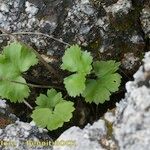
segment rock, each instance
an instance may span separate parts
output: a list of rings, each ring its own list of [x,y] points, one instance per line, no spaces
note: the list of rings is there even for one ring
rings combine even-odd
[[[92,53],[95,60],[100,60],[115,59],[121,62],[122,70],[128,74],[132,75],[140,64],[140,61],[144,51],[148,49],[149,29],[149,11],[148,0],[145,2],[142,0],[83,0],[54,0],[13,0],[0,0],[0,27],[8,32],[19,32],[18,38],[28,44],[33,46],[47,59],[52,56],[57,61],[54,63],[59,63],[66,47],[67,43],[72,44],[78,44]],[[54,150],[66,150],[72,149],[76,150],[91,149],[95,150],[100,149],[111,149],[132,150],[136,149],[145,150],[149,149],[150,137],[150,132],[149,119],[150,115],[149,111],[150,103],[150,93],[149,89],[150,85],[149,81],[150,77],[150,53],[146,53],[143,65],[134,76],[135,80],[126,84],[127,92],[125,98],[118,103],[115,116],[108,112],[104,115],[104,120],[100,120],[91,125],[87,125],[83,130],[77,127],[73,127],[64,132],[57,140],[54,144]],[[19,149],[31,149],[26,141],[31,140],[39,141],[40,140],[45,140],[52,141],[42,130],[42,136],[40,130],[36,127],[28,123],[20,122],[17,117],[10,113],[8,106],[5,103],[5,101],[0,100],[0,139],[12,141],[13,139],[20,146]],[[39,67],[31,73],[33,83],[37,78],[35,74],[43,81],[49,81],[50,76],[43,67]],[[8,37],[0,37],[0,47],[3,47],[9,39]],[[39,146],[36,145],[33,149],[51,149],[51,146],[47,147]],[[47,37],[52,35],[60,40],[67,42],[66,44]],[[39,32],[40,32],[47,35],[40,35]],[[42,71],[45,76],[40,75]],[[27,32],[24,36],[22,32]],[[5,147],[5,149],[10,149],[10,147]],[[114,127],[112,131],[112,123]],[[114,135],[111,134],[113,130]]]
[[[125,69],[129,70],[133,68],[135,68],[135,67],[139,62],[139,58],[135,56],[134,57],[134,53],[125,53],[122,60],[122,64],[123,68],[127,68]]]
[[[105,4],[104,7],[107,13],[111,13],[110,12],[115,16],[115,14],[119,14],[120,15],[124,14],[128,14],[129,12],[132,8],[132,4],[131,0],[118,0],[117,2],[107,7]]]
[[[0,107],[1,109],[5,109],[7,107],[6,102],[5,100],[0,100]]]
[[[102,120],[100,120],[91,125],[88,124],[83,130],[78,127],[72,127],[64,132],[55,142],[57,143],[54,146],[54,150],[84,150],[82,149],[91,150],[105,150],[99,143],[101,138],[105,137],[107,132],[107,130],[105,126],[105,122]],[[64,141],[64,145],[60,145],[59,142],[61,142]],[[58,146],[57,144],[58,142]]]
[[[150,7],[146,5],[142,10],[140,19],[141,21],[142,27],[145,34],[150,38]]]
[[[24,150],[51,150],[52,148],[52,140],[47,134],[47,130],[40,128],[36,127],[32,122],[30,123],[21,122],[15,115],[11,113],[9,106],[7,105],[5,100],[0,100],[0,149],[7,150],[17,150],[15,149]]]
[[[4,1],[0,1],[0,6],[1,4],[0,11],[0,27],[7,31],[7,32],[11,32],[20,31],[18,32],[24,31],[33,32],[37,32],[41,30],[45,30],[48,27],[47,34],[52,34],[57,26],[57,20],[55,14],[53,17],[52,12],[47,12],[47,16],[49,16],[49,18],[39,17],[38,14],[41,13],[42,3],[40,8],[32,3],[28,2],[30,1],[22,0],[16,0],[12,2],[11,0],[8,0]],[[22,40],[31,44],[32,43],[34,43],[37,48],[42,49],[43,46],[46,46],[47,39],[43,38],[45,37],[39,37],[38,39],[38,35],[34,36],[30,35],[30,38],[28,38],[28,33],[27,35],[22,37]],[[9,10],[8,13],[6,10]],[[8,8],[6,9],[4,10],[4,8]],[[43,14],[44,16],[44,11]]]
[[[66,45],[47,37],[49,35],[53,35],[54,37],[64,41],[70,44],[77,44],[81,45],[85,49],[91,51],[93,56],[97,59],[101,60],[112,59],[116,59],[122,62],[122,67],[127,73],[129,72],[131,76],[140,64],[140,59],[145,47],[145,38],[141,29],[141,25],[139,22],[140,13],[141,15],[141,21],[145,22],[142,14],[149,14],[145,12],[144,8],[142,12],[143,3],[138,2],[138,5],[135,5],[135,2],[130,0],[113,0],[109,1],[101,0],[102,1],[96,0],[68,0],[64,1],[60,0],[53,1],[53,0],[48,1],[46,0],[6,0],[4,1],[0,1],[0,27],[10,32],[24,32],[28,31],[30,33],[23,35],[20,33],[18,37],[25,42],[36,47],[40,53],[46,56],[54,56],[56,64],[59,64],[62,56],[66,47]],[[126,63],[128,64],[129,60],[125,59],[128,55],[132,56],[133,63],[130,67],[126,67]],[[1,45],[3,46],[5,42],[9,38],[0,38]],[[41,32],[47,35],[46,36],[42,35],[36,34],[37,32]],[[143,26],[144,33],[148,32],[146,28]]]
[[[64,146],[54,145],[54,150],[74,150],[91,149],[95,150],[100,149],[108,150],[109,149],[114,150],[118,149],[123,150],[133,150],[137,149],[144,150],[149,150],[150,136],[150,97],[150,52],[146,52],[145,56],[143,61],[144,63],[134,75],[134,81],[127,82],[126,87],[127,91],[124,98],[120,102],[116,104],[116,109],[114,115],[114,111],[108,111],[104,116],[103,120],[101,119],[92,125],[88,125],[83,129],[76,127],[72,127],[67,130],[63,133],[60,136],[56,141],[56,143],[60,141],[65,143],[65,141],[70,141],[69,146],[64,144]]]
[[[8,125],[12,123],[13,123],[19,119],[13,114],[12,113],[8,105],[7,105],[5,100],[0,99],[0,128],[2,129],[6,127]]]
[[[91,125],[89,124],[84,127],[84,129],[80,129],[79,127],[74,126],[70,128],[61,134],[59,138],[54,142],[54,150],[82,150],[84,149],[89,150],[93,149],[94,150],[106,150],[110,149],[112,150],[116,150],[116,145],[112,138],[109,135],[109,130],[107,126],[105,121],[101,119]]]
[[[17,150],[15,149],[24,150],[51,150],[52,148],[52,141],[50,137],[43,131],[41,132],[36,126],[32,126],[31,124],[18,121],[17,121],[13,124],[8,125],[5,129],[0,129],[0,149],[7,150]]]
[[[148,150],[150,149],[149,145],[150,141],[150,108],[150,85],[150,77],[150,52],[149,52],[145,54],[144,63],[144,65],[140,67],[140,68],[134,75],[134,81],[129,81],[126,85],[127,92],[125,98],[120,102],[117,105],[114,127],[114,135],[120,148],[120,150],[133,150],[137,149],[144,150]]]

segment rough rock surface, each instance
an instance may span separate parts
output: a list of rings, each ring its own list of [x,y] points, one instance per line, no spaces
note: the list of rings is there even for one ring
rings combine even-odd
[[[147,35],[150,39],[150,6],[148,6],[146,5],[142,10],[140,19],[141,21],[142,26],[144,33],[145,31],[146,37]]]
[[[100,120],[96,122],[92,125],[87,125],[83,130],[77,127],[73,127],[65,131],[57,140],[72,140],[75,144],[71,146],[54,146],[54,150],[81,150],[85,149],[90,150],[90,149],[97,150],[110,150],[108,149],[115,150],[117,149],[122,150],[133,150],[137,149],[144,150],[150,150],[149,144],[150,142],[150,52],[146,52],[145,56],[143,61],[144,65],[140,67],[138,71],[134,75],[134,81],[129,81],[126,85],[127,92],[124,99],[123,99],[118,103],[116,105],[115,117],[111,112],[107,112],[104,117],[104,120]],[[113,123],[113,130],[111,127]]]
[[[51,150],[52,148],[51,144],[52,142],[51,138],[48,136],[46,130],[38,128],[32,123],[26,123],[19,121],[19,119],[12,114],[9,114],[8,109],[8,104],[7,106],[4,100],[0,100],[0,149],[3,150],[18,150],[16,149],[23,150]]]
[[[140,67],[138,71],[134,74],[134,81],[130,82],[129,81],[126,85],[127,92],[125,98],[118,105],[117,103],[116,117],[114,127],[114,134],[116,139],[117,139],[119,146],[121,150],[133,150],[137,149],[144,150],[150,150],[150,145],[149,147],[150,139],[150,77],[150,52],[147,52],[145,56],[144,61],[144,65]]]
[[[19,119],[13,114],[12,113],[9,107],[8,106],[7,104],[6,106],[6,101],[5,100],[1,100],[0,98],[0,128],[5,128],[8,124],[13,123]]]
[[[105,121],[104,120],[100,120],[91,125],[88,124],[84,129],[80,129],[79,127],[72,127],[64,132],[56,141],[57,142],[64,140],[62,141],[66,141],[66,145],[65,143],[63,146],[56,145],[54,146],[54,150],[84,150],[82,149],[91,150],[107,150],[100,145],[101,140],[104,139],[105,139],[107,133],[107,129],[105,125]],[[68,141],[71,142],[67,144],[67,142]],[[111,149],[113,146],[112,144],[112,146]]]
[[[0,27],[8,32],[31,32],[26,35],[19,34],[18,38],[35,47],[40,53],[49,56],[53,56],[58,62],[64,51],[66,45],[47,37],[43,35],[35,34],[35,33],[40,32],[48,35],[52,35],[55,37],[71,44],[79,44],[91,52],[95,59],[114,59],[121,61],[123,70],[133,74],[139,65],[144,51],[148,51],[148,41],[150,37],[149,31],[150,27],[149,12],[150,12],[149,1],[137,0],[65,0],[67,1],[59,0],[0,0]],[[150,85],[149,81],[150,77],[150,53],[147,53],[144,60],[144,64],[134,76],[135,80],[132,82],[128,82],[126,86],[127,90],[126,97],[121,102],[117,104],[116,116],[115,117],[110,113],[105,114],[105,122],[100,120],[92,125],[87,125],[83,130],[77,127],[73,127],[64,132],[58,139],[54,147],[54,150],[80,150],[87,149],[100,150],[117,149],[117,143],[120,150],[132,150],[136,149],[145,150],[149,150],[150,136],[150,100]],[[14,115],[10,114],[4,101],[0,101],[0,139],[15,140],[20,147],[19,149],[31,149],[23,142],[19,142],[29,139],[38,141],[38,139],[48,139],[50,138],[41,134],[38,128],[27,123],[16,121],[17,119]],[[10,39],[6,36],[0,37],[0,47],[7,44],[5,43]],[[69,147],[63,143],[63,139],[69,140],[71,139]],[[114,123],[114,135],[112,136],[112,132],[111,123]],[[38,146],[32,148],[35,149],[44,149],[44,147],[36,147]],[[117,142],[116,145],[113,140],[113,136]],[[39,69],[45,76],[49,76]],[[59,145],[60,140],[64,146]],[[45,147],[45,149],[51,149],[51,147]],[[5,149],[10,149],[10,147],[5,147]],[[41,137],[37,137],[40,133]]]
[[[55,37],[71,44],[79,44],[93,53],[93,56],[97,59],[116,59],[122,61],[122,65],[123,69],[132,73],[139,66],[140,62],[139,60],[145,48],[145,36],[143,33],[143,29],[145,34],[149,34],[148,27],[149,23],[148,22],[148,9],[144,7],[144,3],[138,1],[137,5],[130,0],[113,0],[109,1],[101,0],[65,0],[67,1],[59,0],[54,1],[40,0],[0,0],[0,28],[2,28],[9,32],[22,32],[26,31],[31,32],[41,32]],[[27,43],[36,46],[40,53],[50,56],[55,56],[60,62],[60,58],[64,52],[65,47],[66,45],[42,35],[21,35],[20,33],[20,38]],[[3,46],[7,38],[2,37],[0,40]],[[126,67],[129,62],[134,63],[129,67],[130,68]],[[141,23],[139,22],[140,18],[141,14]],[[128,55],[130,57],[125,57]]]

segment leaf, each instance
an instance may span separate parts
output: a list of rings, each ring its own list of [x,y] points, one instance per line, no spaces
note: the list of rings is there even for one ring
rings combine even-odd
[[[95,74],[100,78],[101,77],[105,76],[106,74],[113,73],[117,71],[120,65],[120,63],[118,62],[112,61],[114,60],[111,60],[107,61],[97,61],[93,63],[93,66]]]
[[[63,70],[67,70],[74,73],[74,74],[67,77],[64,80],[65,87],[69,95],[75,97],[75,96],[79,96],[84,90],[85,88],[85,84],[86,76],[88,73],[89,75],[92,68],[91,62],[92,64],[92,59],[93,59],[90,53],[86,51],[81,51],[81,49],[78,45],[74,45],[72,46],[66,50],[64,55],[62,59],[63,65],[62,63],[61,67]]]
[[[48,125],[47,128],[50,130],[54,130],[60,127],[62,127],[64,122],[69,122],[70,120],[71,117],[72,119],[72,113],[74,110],[73,104],[72,102],[64,101],[56,105],[56,107],[55,107],[53,115],[51,116],[51,120]],[[68,113],[69,112],[71,113]]]
[[[98,78],[96,79],[98,80],[88,80],[86,86],[85,90],[82,95],[84,97],[85,97],[86,102],[90,102],[89,103],[93,102],[97,104],[102,103],[106,102],[105,101],[110,99],[110,96],[112,93],[117,91],[119,86],[120,86],[121,81],[121,77],[118,73],[114,73],[117,71],[119,64],[114,62],[115,61],[105,61],[107,62],[101,61],[97,62],[93,64],[94,68],[94,71]]]
[[[29,95],[29,91],[30,93],[29,87],[26,85],[21,84],[17,83],[11,82],[8,80],[1,80],[0,83],[0,95],[3,99],[4,98],[10,99],[11,102],[23,102],[24,98],[27,98]],[[17,77],[11,79],[14,81],[20,82],[22,83],[26,83],[26,82],[21,76],[17,76]]]
[[[73,103],[69,101],[63,100],[62,95],[60,92],[58,94],[56,90],[52,89],[47,91],[47,96],[42,94],[37,98],[36,103],[38,105],[33,112],[33,113],[31,116],[37,125],[41,127],[47,127],[50,131],[53,130],[54,130],[62,126],[63,126],[64,122],[68,122],[71,118],[72,117],[72,113],[74,110]]]
[[[43,94],[40,94],[39,98],[38,96],[35,102],[38,106],[35,107],[37,108],[49,108],[50,106],[49,105],[49,101],[47,96]]]
[[[47,126],[47,125],[51,120],[52,111],[48,108],[37,108],[39,109],[35,109],[32,114],[31,116],[34,120],[34,122],[35,122],[37,126],[44,128]]]
[[[19,76],[20,74],[19,70],[14,66],[10,63],[5,60],[2,60],[4,61],[0,63],[0,78],[7,79],[13,79],[15,77]],[[1,62],[1,58],[0,60]]]
[[[54,110],[54,114],[57,115],[59,115],[59,118],[63,121],[67,122],[71,119],[69,118],[72,118],[72,113],[67,113],[69,112],[73,112],[75,110],[73,106],[73,103],[68,101],[63,101],[59,103],[58,103],[55,108]]]
[[[38,59],[37,59],[35,54],[32,52],[31,48],[30,48],[24,44],[22,44],[18,42],[14,42],[9,45],[5,47],[4,48],[3,54],[4,54],[7,60],[8,61],[10,62],[17,67],[20,71],[20,72],[24,72],[26,71],[32,66],[38,63]]]
[[[53,109],[57,104],[63,100],[61,92],[56,93],[58,92],[54,89],[50,89],[52,90],[48,90],[48,93],[47,91],[48,98],[51,98],[50,105]]]
[[[26,85],[21,84],[12,82],[13,81],[15,81],[23,83],[27,84],[26,83],[26,81],[21,77],[18,69],[10,63],[7,62],[5,58],[4,60],[1,56],[0,59],[0,80],[1,78],[0,83],[0,95],[3,99],[4,98],[10,99],[11,102],[21,102],[25,99],[23,98],[27,98],[29,95],[30,90],[29,89],[27,85]]]
[[[14,42],[9,45],[5,47],[2,54],[0,54],[0,95],[3,99],[4,98],[10,99],[11,102],[21,102],[30,95],[29,94],[30,91],[27,85],[25,85],[26,83],[25,79],[21,77],[21,73],[28,70],[30,66],[35,65],[38,61],[34,53],[26,46],[25,45],[18,42]]]
[[[85,82],[86,78],[85,78],[84,74],[72,74],[74,75],[70,75],[70,76],[65,78],[64,81],[65,87],[67,90],[69,95],[73,97],[77,96],[78,94],[78,96],[84,91],[85,87]]]
[[[89,52],[85,51],[81,51],[81,49],[78,45],[74,45],[72,46],[66,50],[64,55],[62,59],[63,64],[61,65],[61,69],[70,71],[71,72],[75,72],[89,74],[92,68],[91,63],[92,63],[92,59],[93,59]]]
[[[38,97],[37,96],[36,103],[38,105],[37,108],[48,108],[55,109],[53,108],[57,105],[56,104],[63,100],[62,98],[62,94],[59,92],[58,94],[57,91],[54,89],[49,90],[47,92],[47,96],[43,94],[39,94],[41,95]]]
[[[64,122],[59,118],[59,115],[51,115],[49,119],[50,119],[49,123],[47,123],[47,129],[51,131],[58,129],[58,128],[63,126]]]
[[[93,80],[89,80],[87,84],[85,92],[83,93],[83,97],[85,97],[85,101],[91,103],[93,102],[97,104],[102,103],[106,102],[105,101],[105,100],[109,100],[109,96],[112,94],[108,91],[110,90],[108,90],[103,86],[101,85],[100,87],[100,81]]]

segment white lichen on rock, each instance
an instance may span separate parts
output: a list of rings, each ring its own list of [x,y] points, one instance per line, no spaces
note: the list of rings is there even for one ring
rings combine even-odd
[[[111,13],[110,12],[115,16],[116,13],[121,15],[122,14],[128,14],[129,10],[133,9],[132,8],[132,4],[131,0],[118,0],[117,3],[116,3],[112,5],[107,7],[105,5],[104,7],[107,13]]]
[[[72,145],[67,145],[67,144],[62,147],[63,146],[54,146],[54,150],[84,150],[82,149],[91,150],[107,150],[99,144],[99,140],[104,137],[107,133],[107,128],[106,130],[105,122],[102,120],[100,120],[91,125],[88,124],[83,130],[78,127],[72,127],[64,132],[55,142],[63,140],[65,141],[69,140],[72,141]]]
[[[143,30],[148,37],[150,38],[150,7],[146,6],[148,7],[143,8],[141,13],[141,17],[140,18]]]
[[[6,100],[1,100],[0,98],[0,108],[6,108],[7,104],[6,106]]]
[[[30,4],[27,0],[25,4],[26,8],[25,10],[29,15],[30,13],[29,19],[31,15],[32,16],[33,16],[37,14],[38,10],[38,8],[31,3]]]
[[[120,149],[121,150],[133,150],[137,149],[144,150],[149,150],[150,136],[150,107],[150,97],[149,78],[147,78],[148,73],[149,75],[150,69],[150,52],[147,52],[145,56],[144,61],[144,65],[140,67],[138,71],[134,76],[135,80],[131,82],[131,81],[126,84],[127,94],[126,92],[126,97],[121,102],[117,104],[116,117],[114,127],[114,135],[118,142]]]
[[[124,68],[129,70],[133,68],[139,60],[139,58],[135,56],[134,57],[134,53],[132,53],[128,52],[130,53],[125,53],[123,58],[122,61],[122,65]]]
[[[48,134],[43,132],[41,133],[36,126],[32,126],[28,123],[26,123],[19,121],[17,121],[13,124],[8,125],[5,129],[1,129],[0,140],[1,141],[6,144],[1,144],[0,147],[0,149],[7,150],[18,150],[16,149],[23,150],[51,150],[52,148],[52,146],[47,142],[51,143],[51,138],[47,135]]]

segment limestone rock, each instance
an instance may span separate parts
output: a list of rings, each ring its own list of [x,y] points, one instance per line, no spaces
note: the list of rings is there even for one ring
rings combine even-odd
[[[134,76],[134,81],[129,81],[126,85],[127,92],[125,97],[122,101],[117,104],[116,117],[114,127],[114,134],[116,139],[117,139],[119,146],[121,150],[133,150],[137,149],[144,150],[148,150],[150,149],[149,145],[150,141],[150,108],[150,87],[149,89],[150,81],[150,52],[147,52],[143,61],[144,61],[144,65],[140,67],[140,68],[136,73]]]

